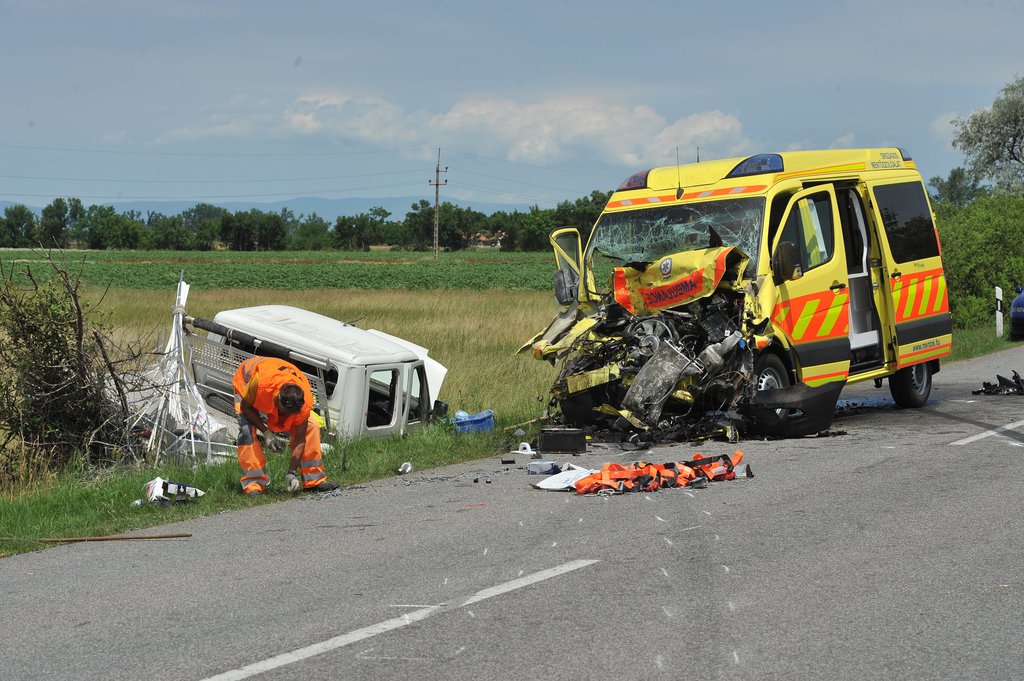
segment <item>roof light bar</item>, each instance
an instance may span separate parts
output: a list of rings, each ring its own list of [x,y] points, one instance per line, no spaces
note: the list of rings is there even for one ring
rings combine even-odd
[[[731,178],[770,173],[782,172],[784,169],[783,158],[778,154],[759,154],[750,157],[740,162],[726,177]]]
[[[648,175],[651,170],[646,170],[633,174],[619,185],[616,191],[643,189],[647,188]]]

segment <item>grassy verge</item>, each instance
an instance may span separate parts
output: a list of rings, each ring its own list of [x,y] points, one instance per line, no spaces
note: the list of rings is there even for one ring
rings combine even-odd
[[[1019,346],[1022,341],[1011,341],[1005,331],[1003,337],[995,336],[994,327],[984,327],[969,329],[955,329],[953,333],[953,343],[952,352],[949,361],[957,361],[985,355]]]
[[[289,499],[295,496],[283,488],[283,477],[289,463],[284,453],[268,454],[268,468],[271,484],[267,494],[252,499],[239,492],[239,468],[237,463],[191,467],[165,467],[158,471],[147,468],[92,472],[68,472],[13,496],[1,499],[0,555],[36,550],[53,545],[41,539],[111,535],[206,515]],[[406,438],[332,442],[335,453],[325,458],[328,477],[347,486],[395,475],[399,466],[409,460],[417,471],[485,457],[503,448],[501,432],[460,433],[442,425],[434,425]],[[131,503],[144,495],[145,483],[158,475],[168,480],[191,484],[204,491],[204,496],[196,500],[164,505],[146,503],[134,508]]]

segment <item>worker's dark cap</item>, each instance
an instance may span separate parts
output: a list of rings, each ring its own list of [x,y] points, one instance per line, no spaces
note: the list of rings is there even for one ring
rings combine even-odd
[[[292,385],[286,385],[279,391],[278,396],[279,403],[282,408],[292,413],[296,413],[300,411],[304,405],[305,401],[305,397],[303,391],[298,386]]]

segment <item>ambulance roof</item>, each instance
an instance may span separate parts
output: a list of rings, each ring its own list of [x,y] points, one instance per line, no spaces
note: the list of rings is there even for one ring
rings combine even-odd
[[[286,305],[265,305],[221,311],[215,315],[214,322],[251,334],[262,340],[275,342],[298,352],[318,358],[325,358],[340,366],[349,365],[357,366],[415,361],[419,358],[413,350],[374,333],[314,312]]]
[[[907,153],[896,147],[869,149],[846,149],[784,152],[716,160],[676,166],[657,167],[631,176],[617,189],[607,207],[611,209],[644,206],[654,203],[761,195],[778,182],[792,178],[855,176],[863,172],[905,170],[916,172],[916,165]]]

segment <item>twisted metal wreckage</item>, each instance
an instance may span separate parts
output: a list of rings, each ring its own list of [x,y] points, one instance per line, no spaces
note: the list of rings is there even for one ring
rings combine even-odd
[[[555,276],[556,298],[566,306],[547,328],[520,349],[532,348],[535,357],[559,366],[549,405],[562,423],[596,432],[617,433],[636,442],[689,441],[713,438],[738,439],[740,433],[795,437],[816,433],[829,427],[842,384],[790,386],[772,367],[755,366],[757,350],[771,343],[772,331],[768,313],[775,305],[777,291],[770,277],[749,278],[749,258],[740,247],[721,245],[721,238],[710,229],[711,247],[677,253],[647,262],[635,262],[613,269],[611,291],[603,295],[589,313],[581,310],[573,291],[580,283],[563,268]],[[558,254],[558,231],[551,236]]]

